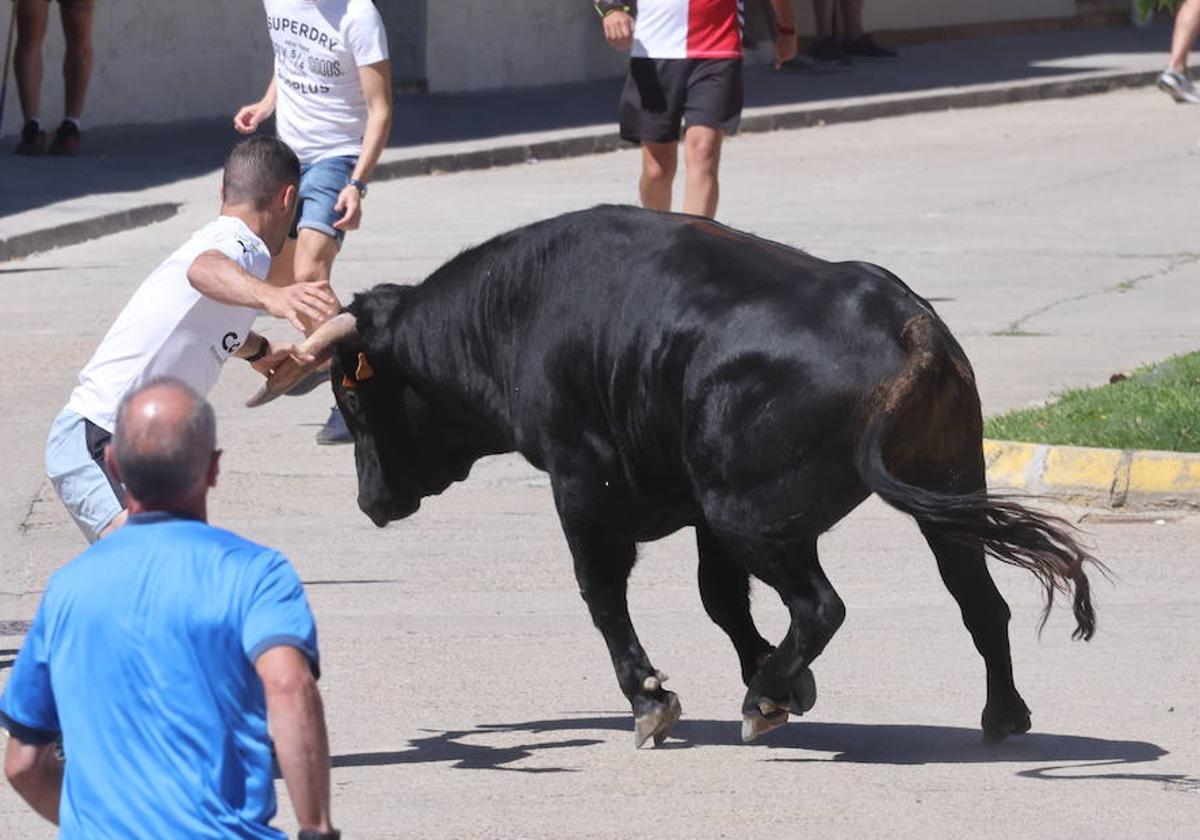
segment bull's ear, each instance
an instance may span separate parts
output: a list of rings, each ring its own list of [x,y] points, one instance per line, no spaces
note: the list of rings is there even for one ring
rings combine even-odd
[[[357,365],[354,378],[357,382],[362,382],[368,380],[374,376],[374,371],[366,356],[362,351],[357,354]]]

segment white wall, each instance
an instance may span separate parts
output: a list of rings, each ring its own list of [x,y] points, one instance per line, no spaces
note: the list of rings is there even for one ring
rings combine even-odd
[[[84,115],[85,125],[153,123],[232,115],[238,106],[259,97],[271,78],[271,54],[262,4],[256,0],[204,0],[200,2],[164,2],[160,0],[96,0],[93,38],[95,63]],[[50,3],[51,20],[45,46],[46,78],[43,85],[41,115],[45,124],[55,126],[63,114],[62,69],[63,44],[57,3]],[[6,124],[10,133],[18,117],[15,81],[10,79]]]
[[[601,35],[599,19],[588,0],[430,0],[428,7],[427,78],[432,92],[443,92],[544,84],[620,75],[624,72],[626,58],[607,48]],[[995,21],[1069,16],[1075,13],[1075,0],[865,0],[864,25],[871,31]],[[795,0],[801,33],[812,33],[812,8],[809,0]]]
[[[588,0],[429,0],[426,66],[430,91],[437,92],[537,85],[622,75],[629,57],[608,47],[602,35],[601,21]]]
[[[208,0],[182,3],[157,0],[97,0],[94,37],[95,67],[84,117],[88,125],[152,123],[231,115],[238,106],[257,97],[270,79],[271,58],[260,0]],[[600,22],[588,0],[429,0],[427,7],[426,76],[432,93],[538,85],[618,76],[624,72],[627,57],[608,48],[602,36]],[[866,0],[866,26],[876,30],[1067,15],[1074,13],[1074,0]],[[55,125],[62,115],[62,28],[52,19],[45,52],[47,70],[41,115],[46,124]],[[811,3],[797,0],[802,31],[811,31]],[[15,86],[11,80],[8,129],[12,132],[17,112]],[[51,14],[57,16],[58,4],[51,4]]]

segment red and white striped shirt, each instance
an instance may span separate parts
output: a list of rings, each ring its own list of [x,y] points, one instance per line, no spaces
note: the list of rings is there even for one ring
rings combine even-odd
[[[638,0],[632,56],[659,59],[708,58],[741,58],[741,34],[743,15],[743,0]]]

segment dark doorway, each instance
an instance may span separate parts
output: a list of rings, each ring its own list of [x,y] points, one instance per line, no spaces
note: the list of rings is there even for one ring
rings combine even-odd
[[[427,92],[426,60],[427,0],[374,0],[387,30],[394,88],[397,93]]]

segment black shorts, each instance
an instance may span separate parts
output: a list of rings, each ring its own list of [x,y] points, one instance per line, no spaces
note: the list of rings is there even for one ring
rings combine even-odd
[[[705,126],[733,133],[739,125],[743,101],[742,61],[738,59],[655,59],[634,57],[631,62],[620,103],[620,137],[628,142],[674,142],[680,139],[681,124]]]

